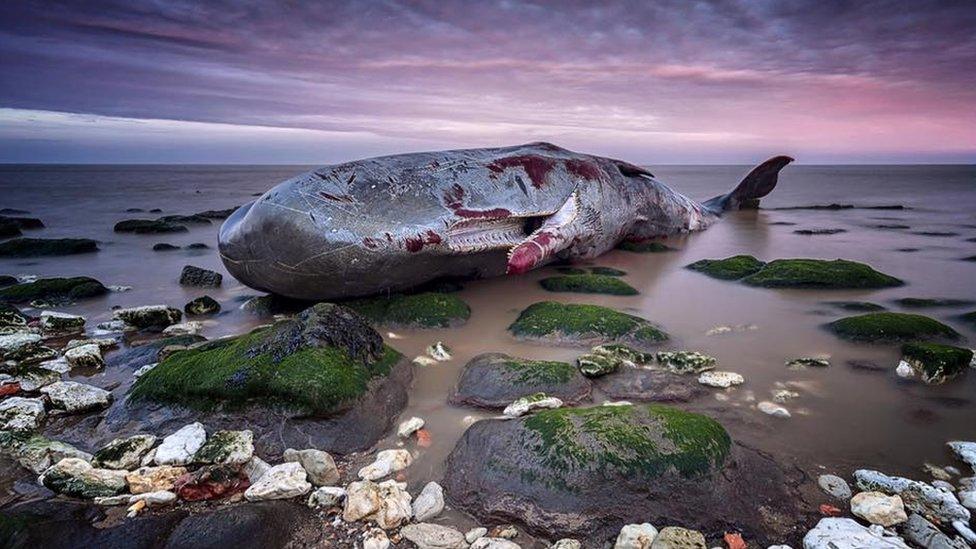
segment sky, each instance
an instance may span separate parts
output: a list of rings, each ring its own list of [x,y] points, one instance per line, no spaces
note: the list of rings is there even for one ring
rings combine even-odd
[[[900,1],[572,1],[303,1],[20,0],[5,4],[0,19],[0,163],[283,163],[322,164],[410,151],[507,145],[544,140],[578,151],[611,156],[639,163],[752,163],[775,154],[790,154],[805,163],[976,163],[976,1]]]

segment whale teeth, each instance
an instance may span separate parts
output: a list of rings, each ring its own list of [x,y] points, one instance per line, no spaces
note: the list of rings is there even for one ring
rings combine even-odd
[[[526,236],[524,228],[526,219],[520,218],[503,218],[505,219],[467,220],[452,225],[448,230],[448,244],[452,251],[466,253],[471,253],[497,249],[507,249],[518,243]]]

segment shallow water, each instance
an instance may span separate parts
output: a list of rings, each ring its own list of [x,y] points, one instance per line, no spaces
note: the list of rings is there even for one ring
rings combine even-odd
[[[641,292],[635,297],[616,297],[544,292],[535,281],[556,271],[549,267],[524,276],[469,282],[459,295],[472,306],[471,320],[462,328],[437,330],[397,330],[389,343],[409,357],[422,353],[427,344],[441,339],[454,350],[454,360],[417,371],[405,417],[424,417],[434,442],[406,472],[412,490],[441,475],[443,461],[464,429],[464,416],[487,417],[486,412],[449,406],[446,401],[465,362],[482,352],[501,352],[531,358],[573,361],[581,349],[516,342],[505,329],[525,306],[541,300],[604,304],[643,316],[664,327],[673,338],[665,347],[698,350],[719,358],[719,369],[741,372],[748,382],[735,390],[719,391],[686,407],[707,411],[727,424],[733,436],[817,475],[822,469],[846,475],[861,466],[922,478],[921,463],[950,464],[946,440],[976,438],[976,371],[942,386],[930,387],[897,379],[898,346],[846,343],[823,330],[821,325],[845,313],[822,303],[833,300],[868,300],[898,310],[891,300],[902,297],[976,298],[976,263],[958,259],[976,254],[976,207],[976,166],[803,166],[786,167],[775,192],[763,202],[763,210],[732,213],[705,232],[667,241],[679,251],[649,255],[614,251],[591,263],[626,270],[625,280]],[[163,303],[178,307],[205,293],[221,302],[225,311],[204,329],[207,337],[238,333],[268,320],[238,309],[242,300],[256,293],[227,275],[215,252],[218,223],[171,235],[113,234],[112,227],[119,219],[199,212],[242,204],[277,182],[302,171],[305,167],[191,166],[0,166],[1,207],[25,209],[48,226],[25,236],[94,238],[102,242],[98,254],[22,260],[0,259],[0,274],[53,276],[90,275],[109,285],[130,285],[133,289],[63,308],[87,316],[90,326],[111,317],[110,307]],[[787,257],[841,258],[862,261],[909,283],[903,287],[873,291],[765,290],[716,280],[682,268],[692,261],[742,253],[768,260]],[[748,168],[737,166],[667,166],[652,169],[659,180],[700,201],[730,189]],[[223,288],[212,290],[179,287],[176,281],[185,263],[225,272]],[[790,384],[802,396],[786,404],[794,417],[774,419],[755,410],[756,401],[768,400],[779,382]],[[866,205],[903,204],[906,210],[778,210],[772,208],[833,202]],[[973,342],[974,328],[953,318],[968,309],[942,308],[917,311],[947,322]],[[830,368],[792,371],[783,365],[789,357],[831,354]],[[209,244],[209,250],[156,252],[150,249],[157,242]],[[857,370],[845,364],[849,360],[870,360],[888,368],[880,372]],[[832,235],[798,236],[794,229],[841,228],[847,232]],[[706,336],[717,325],[754,325],[756,329]],[[107,371],[86,381],[104,387],[120,374]],[[125,214],[126,208],[162,208],[161,214]],[[905,224],[911,229],[877,229],[878,224]],[[958,236],[925,236],[915,232],[955,232]],[[395,434],[378,445],[385,448],[396,444]]]

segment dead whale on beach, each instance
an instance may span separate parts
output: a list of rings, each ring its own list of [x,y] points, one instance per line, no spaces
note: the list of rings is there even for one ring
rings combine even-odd
[[[547,143],[533,143],[513,147],[459,150],[393,155],[323,167],[280,183],[252,203],[240,208],[225,221],[219,232],[219,254],[230,273],[249,287],[293,298],[315,300],[346,298],[407,289],[443,277],[475,278],[523,273],[556,260],[589,259],[605,253],[624,240],[635,241],[705,229],[725,211],[753,205],[775,187],[779,171],[794,159],[786,156],[773,157],[755,168],[730,192],[699,204],[658,181],[644,168],[619,160],[573,152]]]

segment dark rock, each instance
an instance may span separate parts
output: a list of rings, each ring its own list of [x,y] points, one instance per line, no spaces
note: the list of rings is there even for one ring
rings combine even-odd
[[[389,326],[424,327],[452,327],[464,324],[470,316],[470,307],[459,297],[438,292],[426,292],[408,295],[398,294],[351,300],[342,304],[358,312],[376,324]]]
[[[644,241],[638,242],[628,241],[624,241],[617,245],[617,249],[630,252],[639,253],[656,253],[673,251],[676,249],[659,242]]]
[[[154,208],[149,210],[149,213],[161,213],[162,211],[162,209],[158,208]]]
[[[181,346],[187,346],[205,341],[204,337],[197,335],[186,335],[160,339],[144,343],[110,354],[106,360],[107,368],[118,369],[124,369],[134,371],[144,366],[160,361],[160,351],[166,347]]]
[[[222,282],[222,274],[190,265],[186,265],[183,269],[179,281],[180,285],[206,287],[219,287]]]
[[[138,234],[168,233],[181,232],[188,232],[187,227],[179,224],[156,220],[136,219],[119,221],[114,227],[114,232],[130,232]]]
[[[821,204],[798,206],[771,208],[773,210],[827,210],[831,211],[836,210],[862,209],[871,210],[906,210],[911,208],[901,205],[880,205],[876,206],[864,205],[844,204],[832,203],[830,204]]]
[[[30,211],[20,209],[12,208],[2,208],[0,211],[0,215],[25,215],[30,213]]]
[[[8,275],[0,275],[0,287],[4,287],[20,283],[16,277]]]
[[[40,238],[17,238],[0,243],[0,257],[26,257],[49,256],[71,255],[98,251],[97,242],[91,239],[75,238],[46,239]]]
[[[242,504],[229,507],[221,507],[214,511],[189,515],[174,528],[165,545],[164,549],[221,549],[229,547],[257,547],[271,549],[290,547],[327,547],[331,545],[303,541],[305,535],[318,533],[322,528],[321,520],[307,506],[288,501],[270,501]]]
[[[195,214],[195,216],[216,219],[224,219],[230,216],[239,206],[221,210],[208,210]]]
[[[184,311],[189,315],[204,315],[215,314],[221,311],[221,305],[215,300],[208,296],[202,296],[187,303],[184,307]]]
[[[0,301],[15,303],[37,300],[58,300],[62,299],[71,300],[98,296],[107,293],[108,289],[97,280],[87,277],[75,277],[71,278],[55,278],[39,279],[33,282],[0,288]]]
[[[192,243],[188,245],[185,247],[188,249],[207,249],[210,247],[204,243]]]
[[[950,237],[959,236],[960,233],[948,231],[915,231],[910,234],[913,234],[922,236],[943,237]]]
[[[829,301],[824,303],[842,310],[861,312],[867,312],[884,311],[885,307],[871,302],[849,301]]]
[[[713,277],[728,280],[739,280],[747,285],[771,288],[857,289],[864,288],[881,288],[904,285],[903,281],[875,270],[868,265],[857,262],[838,259],[834,260],[808,259],[780,259],[765,263],[751,256],[740,255],[718,260],[704,259],[691,264],[686,267]]]
[[[141,213],[145,211],[144,209],[140,208],[129,208],[124,211],[127,213]]]
[[[211,224],[211,218],[193,214],[195,215],[173,215],[160,217],[157,221],[165,223],[180,224]]]
[[[941,384],[962,374],[968,370],[973,357],[973,352],[969,349],[934,343],[927,343],[915,342],[902,345],[902,351],[903,359],[911,365],[919,375],[923,382],[927,384]]]
[[[801,229],[792,231],[794,234],[803,235],[827,235],[838,234],[847,232],[847,229],[833,228],[820,228],[816,229]]]
[[[775,221],[777,222],[770,222],[769,225],[774,226],[794,226],[798,224],[794,222],[779,221]]]
[[[546,290],[552,292],[562,292],[589,293],[611,295],[634,295],[639,294],[637,290],[617,277],[597,274],[568,274],[544,278],[539,281],[541,286]]]
[[[901,224],[878,224],[870,226],[873,228],[878,229],[889,230],[893,230],[910,229],[911,227],[907,225]]]
[[[590,397],[591,383],[580,374],[577,368],[570,363],[521,359],[500,353],[487,353],[475,357],[466,364],[460,375],[454,394],[451,398],[452,404],[492,408],[503,408],[518,398],[542,392],[549,396],[556,397],[569,404],[577,403]]]
[[[24,314],[16,307],[7,303],[0,302],[0,335],[6,330],[26,327],[31,318]]]
[[[12,223],[22,230],[30,230],[41,229],[45,227],[44,223],[39,218],[15,217],[9,217],[0,215],[0,225],[7,223]]]
[[[894,300],[895,303],[906,308],[931,308],[954,307],[967,307],[973,305],[975,301],[962,299],[940,298],[903,298]]]
[[[708,394],[707,390],[697,382],[697,376],[685,376],[663,370],[627,367],[617,369],[613,372],[595,379],[596,386],[601,392],[614,399],[647,402],[686,402],[702,396]]]
[[[172,244],[166,243],[158,243],[153,246],[153,251],[169,251],[176,250],[180,249],[180,247]]]
[[[12,221],[8,220],[0,219],[0,238],[4,238],[21,236],[22,232],[18,224]]]
[[[590,268],[590,272],[595,275],[612,276],[624,276],[627,274],[625,271],[610,267],[598,266]]]
[[[879,364],[876,362],[868,360],[849,360],[845,363],[852,369],[865,371],[880,372],[889,370],[892,367]]]

